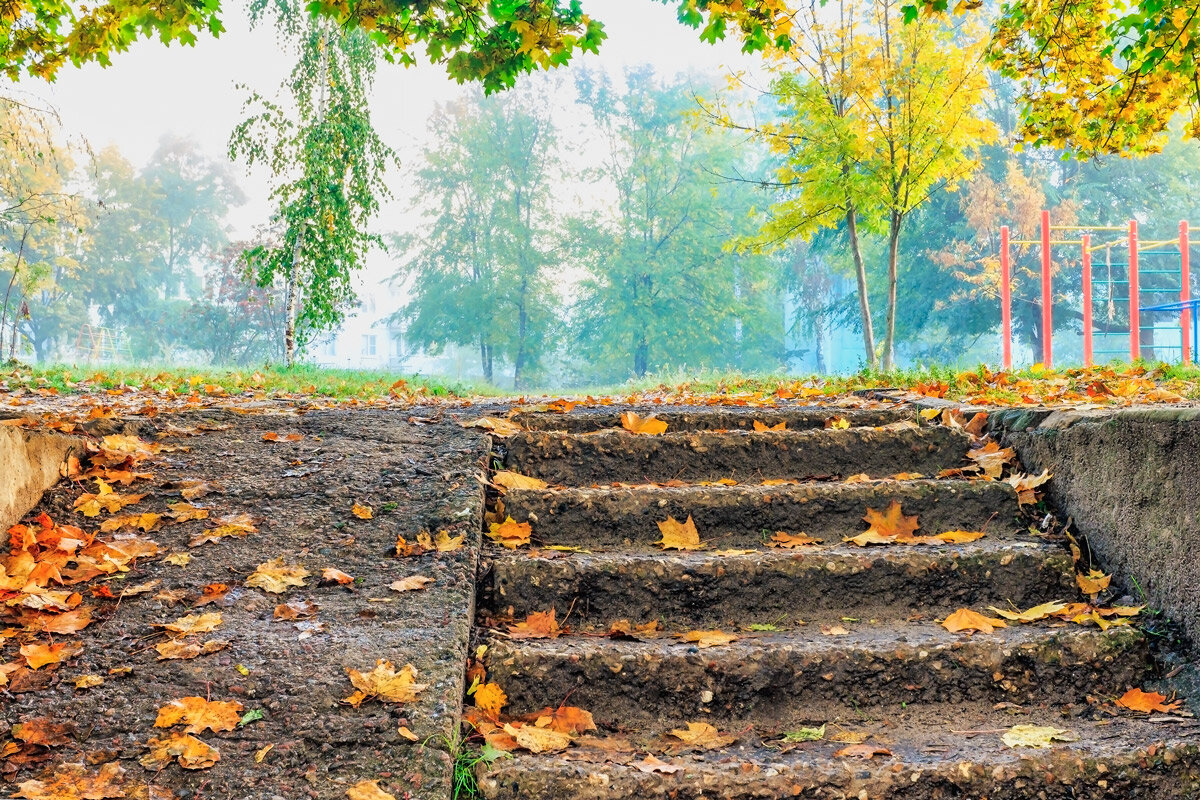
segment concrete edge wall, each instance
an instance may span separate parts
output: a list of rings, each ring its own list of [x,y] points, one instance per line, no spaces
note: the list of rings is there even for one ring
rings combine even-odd
[[[1045,409],[992,409],[988,423],[994,435],[1015,448],[1025,471],[1049,470],[1053,476],[1047,487],[1048,500],[1064,520],[1069,516],[1091,546],[1095,559],[1134,596],[1182,624],[1194,644],[1200,642],[1200,408],[1141,408],[1116,410],[1052,411]]]
[[[61,434],[26,430],[18,427],[0,426],[0,534],[5,532],[37,504],[46,490],[53,486],[60,478],[60,468],[71,451],[78,447],[78,440]]]

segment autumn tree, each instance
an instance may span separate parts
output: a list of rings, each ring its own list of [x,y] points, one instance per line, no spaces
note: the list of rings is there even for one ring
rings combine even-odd
[[[858,239],[858,227],[861,220],[886,236],[885,272],[886,319],[881,349],[883,370],[893,367],[901,232],[909,215],[945,186],[952,186],[975,170],[974,150],[993,135],[991,126],[976,114],[988,84],[981,59],[983,45],[977,33],[927,16],[905,26],[899,3],[892,0],[843,0],[835,4],[809,3],[796,38],[800,43],[788,50],[772,49],[767,60],[774,77],[770,89],[784,112],[777,122],[753,128],[784,159],[776,178],[784,197],[769,209],[762,233],[750,243],[757,247],[777,245],[793,236],[811,236],[817,229],[844,223],[854,256],[864,342],[869,363],[875,362],[874,325],[868,298],[869,282]]]
[[[246,104],[248,115],[232,132],[229,154],[253,166],[266,166],[275,181],[271,195],[278,238],[245,253],[261,287],[280,282],[285,297],[283,345],[287,365],[294,365],[297,353],[315,332],[335,327],[356,300],[353,279],[371,249],[383,243],[369,228],[383,198],[389,197],[383,174],[395,155],[373,129],[367,98],[380,53],[366,32],[341,28],[329,17],[303,15],[293,3],[269,7],[265,0],[251,7],[255,20],[273,14],[281,40],[293,48],[298,59],[285,85],[288,100],[282,103],[252,93]]]
[[[767,256],[729,251],[726,241],[750,233],[751,189],[722,177],[755,169],[756,148],[745,148],[730,135],[696,125],[694,91],[687,79],[665,80],[645,68],[626,71],[622,87],[605,74],[583,73],[578,83],[581,99],[591,112],[594,130],[601,137],[603,162],[596,176],[613,191],[614,202],[575,222],[576,260],[589,269],[572,315],[578,346],[593,369],[607,367],[604,378],[638,376],[666,366],[775,368],[782,358],[782,308],[779,264]]]

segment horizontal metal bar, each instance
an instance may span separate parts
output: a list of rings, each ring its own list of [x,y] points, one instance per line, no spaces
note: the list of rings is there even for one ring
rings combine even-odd
[[[1091,230],[1114,231],[1123,231],[1129,228],[1122,226],[1080,226],[1058,225],[1051,225],[1050,230]]]
[[[1039,240],[1010,240],[1009,245],[1039,245],[1043,243]],[[1082,240],[1051,240],[1050,245],[1082,245]]]

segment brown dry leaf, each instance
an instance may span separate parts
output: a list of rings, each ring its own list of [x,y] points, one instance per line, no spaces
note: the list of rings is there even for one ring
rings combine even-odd
[[[487,535],[491,539],[506,548],[512,549],[529,544],[532,530],[529,522],[518,523],[510,516],[502,523],[491,523]]]
[[[171,623],[158,624],[154,627],[161,627],[176,636],[185,636],[210,632],[216,629],[223,621],[222,612],[210,612],[198,615],[189,615],[182,617]]]
[[[562,630],[556,620],[556,610],[552,608],[546,612],[536,612],[529,614],[525,620],[508,626],[509,635],[516,639],[543,638],[556,638],[561,635]]]
[[[904,516],[900,502],[893,500],[885,512],[869,507],[863,519],[870,525],[867,531],[853,537],[848,537],[844,540],[858,545],[900,543],[911,542],[914,533],[919,527],[918,516]]]
[[[407,727],[402,725],[398,727],[397,733],[404,738],[415,743],[421,738]]]
[[[891,476],[892,480],[905,481],[921,479],[925,477],[922,473],[912,472],[903,472],[897,473]]]
[[[215,732],[230,731],[235,729],[240,719],[243,705],[236,701],[210,701],[200,696],[190,696],[174,700],[159,709],[154,727],[169,727],[179,724],[184,724],[186,733],[201,733],[206,729]]]
[[[653,415],[643,418],[634,412],[628,411],[621,414],[621,424],[624,429],[632,433],[642,435],[660,435],[666,432],[668,428],[668,424]]]
[[[705,750],[716,749],[726,747],[735,742],[737,737],[730,735],[720,734],[714,726],[704,722],[687,722],[687,730],[679,729],[673,729],[669,731],[669,735],[678,739],[689,746]]]
[[[471,428],[479,428],[499,437],[507,437],[524,432],[524,428],[510,420],[494,417],[483,417],[467,422],[461,423],[462,427]]]
[[[357,518],[364,520],[369,520],[373,518],[373,509],[369,506],[361,504],[356,502],[352,505],[351,512]]]
[[[967,451],[967,457],[976,463],[983,475],[992,479],[999,479],[1003,473],[1004,466],[1015,458],[1015,450],[1011,448],[1000,448],[999,444],[994,441],[989,441],[983,447]]]
[[[202,643],[171,639],[155,645],[159,660],[190,659],[217,652],[226,648],[230,645],[230,641],[220,640],[209,640]]]
[[[335,583],[341,585],[349,585],[354,583],[354,577],[336,568],[328,567],[322,570],[321,578],[322,582],[329,583]]]
[[[11,726],[11,735],[16,739],[31,744],[47,747],[59,747],[66,744],[72,740],[75,729],[74,723],[66,722],[57,722],[49,717],[35,717]]]
[[[876,745],[864,744],[852,744],[835,752],[834,757],[849,757],[865,759],[871,759],[877,755],[884,756],[892,756],[891,750]]]
[[[1082,592],[1094,597],[1108,588],[1111,582],[1111,575],[1106,574],[1099,570],[1091,569],[1087,575],[1081,574],[1076,574],[1076,580],[1079,587]]]
[[[252,588],[258,588],[270,593],[284,593],[291,587],[300,587],[305,586],[304,578],[311,575],[306,569],[297,565],[284,565],[281,557],[259,565],[256,570],[245,580],[245,586]]]
[[[262,440],[266,442],[295,442],[303,439],[305,435],[298,433],[292,433],[281,435],[276,432],[270,431],[262,434]]]
[[[116,760],[102,765],[94,774],[81,763],[68,763],[59,765],[45,780],[32,779],[20,782],[14,797],[29,800],[86,800],[128,797],[123,781],[123,769]]]
[[[435,579],[425,576],[417,575],[405,578],[392,582],[389,586],[390,589],[399,592],[405,592],[425,589],[430,585],[435,583]]]
[[[704,648],[727,645],[738,640],[738,636],[718,630],[703,631],[695,630],[680,634],[677,638],[684,642],[694,643],[699,648]]]
[[[497,683],[485,683],[477,688],[474,694],[474,705],[486,716],[494,720],[498,720],[501,710],[507,702],[507,695]]]
[[[592,714],[581,708],[566,706],[562,706],[552,709],[547,709],[536,716],[535,725],[539,727],[545,727],[558,732],[572,735],[597,730]]]
[[[820,541],[810,537],[805,533],[791,534],[782,531],[774,534],[766,544],[771,547],[785,548],[790,549],[804,546],[820,544]]]
[[[417,671],[411,664],[406,664],[398,672],[390,661],[379,659],[374,669],[366,673],[348,668],[347,671],[350,681],[357,691],[344,701],[356,707],[365,700],[374,698],[384,702],[401,703],[414,701],[420,692],[427,688],[427,685],[416,683]]]
[[[347,790],[346,795],[349,800],[396,800],[395,796],[385,791],[379,787],[377,780],[363,780]]]
[[[205,769],[214,766],[220,759],[219,751],[187,733],[176,733],[162,739],[153,738],[146,742],[151,751],[141,758],[140,762],[145,768],[161,770],[174,759],[185,769]]]
[[[81,652],[83,648],[81,644],[73,642],[64,642],[45,644],[35,642],[20,646],[20,653],[31,670],[37,670],[44,666],[59,663]]]
[[[1015,474],[1010,476],[1007,482],[1016,490],[1019,505],[1034,504],[1037,499],[1036,488],[1046,483],[1053,476],[1045,469],[1041,474],[1036,476],[1021,474]]]
[[[525,489],[536,490],[548,488],[548,484],[544,481],[537,478],[525,476],[511,471],[499,471],[493,474],[492,484],[505,490],[516,489]]]
[[[1169,713],[1174,711],[1182,705],[1182,701],[1176,700],[1166,704],[1167,697],[1157,692],[1145,692],[1138,688],[1132,688],[1121,697],[1115,701],[1116,705],[1134,711],[1149,713],[1154,712]]]
[[[686,521],[681,523],[672,517],[665,521],[657,522],[662,538],[656,542],[662,549],[695,550],[705,547],[701,542],[692,517],[689,515]]]
[[[84,606],[67,612],[39,617],[36,623],[27,625],[25,629],[41,632],[65,635],[76,633],[86,627],[92,622],[91,607]],[[120,596],[125,597],[124,592]]]
[[[1032,622],[1041,620],[1061,613],[1069,607],[1066,603],[1053,601],[1038,605],[1024,611],[1016,612],[997,608],[993,606],[988,609],[1008,620],[1019,622]]]
[[[209,509],[196,506],[192,504],[184,502],[178,502],[176,503],[168,503],[169,513],[166,515],[177,522],[184,522],[192,520],[200,520],[209,518]]]
[[[987,533],[979,531],[972,531],[955,530],[940,533],[928,538],[942,542],[952,544],[961,544],[973,542],[985,537]]]
[[[754,419],[753,426],[754,431],[758,432],[779,431],[783,431],[787,430],[785,420],[773,426],[771,426]]]
[[[866,473],[859,473],[850,476],[844,479],[842,483],[849,485],[864,483],[868,483],[872,481],[872,478]]]
[[[536,754],[547,752],[556,752],[567,749],[571,742],[571,737],[567,734],[556,731],[551,729],[528,725],[517,727],[511,724],[504,724],[503,730],[514,738],[518,746]]]
[[[831,625],[820,625],[821,634],[833,636],[849,635],[850,631],[840,624],[833,624]]]
[[[662,761],[651,754],[640,761],[630,762],[631,766],[645,773],[651,773],[658,772],[664,774],[672,774],[681,770],[682,767],[673,765]]]
[[[292,621],[299,619],[314,617],[320,608],[317,604],[308,600],[293,600],[283,604],[277,605],[274,611],[274,618],[279,620]]]
[[[989,618],[969,609],[963,608],[950,615],[941,623],[944,628],[951,632],[968,632],[978,631],[988,634],[993,633],[994,629],[1008,627],[1002,619]]]
[[[986,426],[988,416],[987,412],[979,411],[962,427],[969,433],[974,436],[980,436],[983,432]]]

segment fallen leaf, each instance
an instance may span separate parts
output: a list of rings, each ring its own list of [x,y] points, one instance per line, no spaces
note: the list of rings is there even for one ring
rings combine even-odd
[[[1015,450],[1011,448],[1000,448],[999,444],[994,441],[989,441],[981,448],[969,450],[967,454],[968,458],[974,461],[984,475],[992,479],[999,479],[1003,472],[1004,465],[1011,461],[1015,458]]]
[[[686,521],[681,523],[670,516],[666,521],[657,522],[662,538],[654,543],[663,549],[694,550],[703,548],[698,532],[690,514]]]
[[[171,623],[158,624],[154,627],[160,627],[177,636],[186,636],[213,631],[222,623],[223,619],[221,612],[210,612],[198,615],[189,615],[182,617]]]
[[[949,544],[962,544],[976,541],[986,536],[985,532],[956,530],[943,532],[928,538],[931,538]]]
[[[170,511],[167,515],[176,522],[184,522],[194,520],[200,520],[209,518],[209,509],[196,506],[189,503],[181,502],[167,504]]]
[[[552,608],[546,612],[536,612],[529,614],[525,620],[508,626],[509,635],[516,639],[543,638],[556,638],[561,634],[562,630],[556,620],[556,610]]]
[[[518,523],[510,516],[502,523],[491,523],[487,535],[491,539],[505,548],[512,549],[529,544],[532,530],[529,522]]]
[[[835,636],[849,635],[850,631],[840,624],[833,624],[831,625],[820,625],[821,634]]]
[[[507,702],[507,695],[497,683],[486,683],[479,686],[474,693],[474,705],[486,716],[494,720],[498,720],[502,708]]]
[[[77,677],[74,682],[75,689],[87,689],[102,685],[105,681],[100,675],[88,674]]]
[[[810,545],[820,544],[820,541],[810,537],[805,533],[791,534],[782,531],[774,534],[768,542],[768,546],[773,547],[786,548],[790,549]]]
[[[353,584],[354,578],[350,575],[335,568],[329,567],[323,569],[321,576],[322,582],[331,583],[335,583],[341,585],[348,585]]]
[[[523,489],[536,490],[548,488],[548,484],[544,481],[537,478],[525,476],[511,471],[499,471],[493,474],[492,484],[507,490],[514,489]]]
[[[255,752],[254,757],[255,763],[262,763],[268,754],[274,747],[274,743],[269,743]]]
[[[281,557],[259,565],[255,571],[245,580],[245,586],[252,588],[258,588],[270,593],[284,593],[291,587],[300,587],[305,586],[304,578],[311,574],[301,566],[284,565]]]
[[[758,432],[779,431],[783,431],[787,430],[785,420],[773,426],[769,426],[766,424],[754,419],[753,426],[754,431]]]
[[[850,428],[850,424],[849,420],[843,417],[835,417],[825,421],[825,428],[837,430],[845,430]]]
[[[694,643],[699,648],[704,648],[727,645],[738,640],[738,636],[718,630],[703,631],[695,630],[680,634],[677,638],[684,642]]]
[[[59,765],[45,780],[32,779],[20,782],[14,797],[30,800],[91,800],[95,798],[124,798],[129,796],[123,784],[123,770],[118,761],[112,761],[101,766],[97,772],[91,772],[81,763],[67,763]]]
[[[1048,481],[1052,477],[1048,470],[1044,470],[1040,475],[1035,476],[1020,474],[1011,475],[1007,482],[1016,489],[1019,506],[1035,503],[1038,495],[1034,490]]]
[[[547,709],[536,716],[535,725],[539,727],[546,727],[564,734],[577,734],[597,730],[592,714],[584,709],[568,706],[560,706],[553,709]]]
[[[439,530],[433,539],[433,545],[437,552],[452,552],[462,548],[465,541],[465,534],[455,536],[451,536],[447,530]]]
[[[417,694],[426,689],[427,685],[416,683],[417,671],[411,664],[406,664],[398,672],[390,661],[379,659],[374,669],[366,673],[350,668],[346,669],[350,680],[357,691],[344,701],[356,707],[365,700],[374,698],[386,702],[399,703],[410,702],[416,699]]]
[[[1121,697],[1115,701],[1116,705],[1130,710],[1148,713],[1155,712],[1169,713],[1182,706],[1182,701],[1174,701],[1166,704],[1167,697],[1157,692],[1145,692],[1138,688],[1132,688]]]
[[[682,767],[673,765],[662,761],[651,754],[640,761],[630,762],[631,766],[645,773],[651,773],[658,772],[664,774],[672,774],[681,770]]]
[[[621,414],[621,423],[623,428],[632,433],[642,435],[660,435],[666,432],[668,428],[668,424],[653,415],[643,418],[634,412],[628,411]]]
[[[1087,575],[1081,574],[1076,575],[1077,584],[1082,592],[1094,597],[1108,588],[1111,582],[1111,575],[1108,575],[1099,570],[1091,569]]]
[[[74,642],[60,642],[51,644],[33,643],[25,644],[20,647],[20,653],[31,670],[37,670],[45,666],[59,663],[77,654],[83,650],[82,645]]]
[[[1002,620],[994,618],[989,618],[969,609],[963,608],[950,615],[941,623],[944,628],[951,632],[967,632],[978,631],[988,634],[994,633],[994,629],[1007,627],[1006,623]]]
[[[76,726],[70,722],[59,722],[49,717],[38,717],[28,719],[11,726],[11,735],[16,739],[31,744],[49,748],[62,746],[72,741]]]
[[[351,512],[357,518],[364,520],[369,520],[373,518],[373,509],[369,506],[363,505],[356,502],[352,505]]]
[[[349,800],[396,800],[395,796],[381,789],[378,784],[378,780],[363,780],[353,786],[346,791],[346,795]]]
[[[163,559],[166,563],[180,567],[185,567],[191,561],[191,554],[180,552],[182,553],[174,553],[167,556]]]
[[[669,735],[692,747],[706,750],[726,747],[735,742],[737,737],[729,735],[720,734],[714,726],[704,722],[687,722],[687,730],[679,729],[673,729],[669,731]]]
[[[302,440],[305,435],[293,432],[288,434],[282,435],[276,432],[271,431],[262,434],[262,440],[266,442],[294,442]]]
[[[405,578],[392,582],[388,588],[398,592],[405,592],[425,589],[436,580],[427,576],[418,575]]]
[[[419,736],[405,726],[402,725],[398,727],[397,733],[402,737],[410,741],[415,742],[419,741]]]
[[[462,427],[473,428],[479,428],[499,437],[507,437],[524,432],[524,428],[510,420],[494,417],[483,417],[467,422],[461,423]]]
[[[886,511],[882,512],[869,507],[863,519],[870,525],[867,531],[854,537],[848,537],[844,540],[862,546],[868,544],[899,542],[913,538],[913,534],[919,527],[917,516],[904,516],[900,502],[893,500]]]
[[[782,740],[785,742],[790,743],[812,741],[818,741],[824,739],[826,732],[826,725],[823,725],[818,728],[808,727],[799,728],[798,730],[784,732]]]
[[[848,757],[864,759],[871,759],[877,755],[882,756],[892,756],[891,750],[876,745],[864,744],[852,744],[835,752],[834,757]]]
[[[1011,748],[1023,747],[1036,748],[1050,748],[1054,742],[1066,742],[1075,741],[1076,737],[1067,730],[1052,727],[1024,724],[1011,727],[1002,737],[1002,741]]]
[[[228,647],[231,642],[222,640],[208,640],[203,643],[183,640],[170,639],[155,645],[159,660],[190,659],[220,651]]]
[[[565,749],[571,744],[571,737],[567,734],[549,729],[528,725],[517,727],[511,724],[505,724],[502,729],[514,738],[518,746],[536,754],[546,752],[557,752]]]
[[[140,759],[140,763],[148,769],[162,770],[173,759],[186,769],[205,769],[214,766],[220,759],[219,751],[187,733],[176,733],[162,739],[153,738],[146,742],[151,751]]]
[[[290,621],[312,617],[318,612],[319,607],[316,603],[306,600],[293,600],[285,604],[277,605],[274,610],[274,618],[278,620]]]
[[[1033,622],[1057,615],[1069,607],[1066,603],[1053,601],[1038,605],[1024,611],[1017,612],[991,607],[989,609],[1007,620],[1021,622]]]
[[[191,696],[173,700],[159,709],[154,727],[169,727],[179,724],[185,724],[185,733],[201,733],[206,729],[214,732],[231,731],[237,727],[243,706],[238,701],[210,701],[202,697]]]

